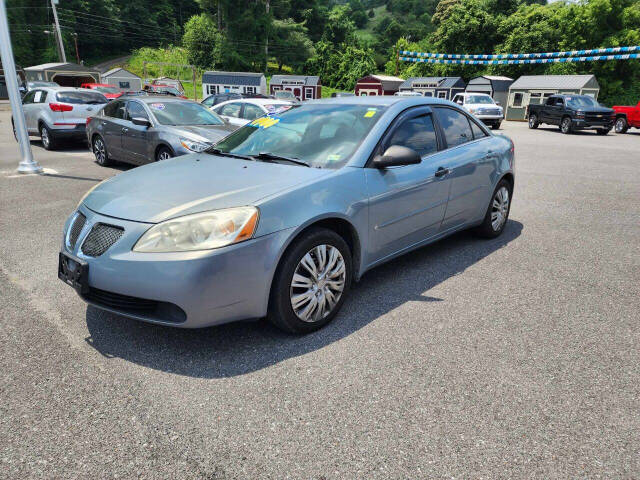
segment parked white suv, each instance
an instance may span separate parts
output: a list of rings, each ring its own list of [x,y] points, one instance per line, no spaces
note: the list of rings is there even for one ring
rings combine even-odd
[[[479,93],[461,93],[454,96],[453,101],[464,108],[487,125],[490,125],[494,129],[498,129],[504,117],[503,108],[496,103],[490,95]]]
[[[212,111],[219,115],[231,124],[238,126],[243,126],[256,119],[265,115],[277,112],[292,106],[295,102],[273,99],[247,98],[245,99],[230,100],[218,104],[211,108]]]
[[[29,135],[36,135],[41,137],[43,147],[48,150],[53,150],[61,139],[70,139],[86,141],[85,127],[87,122],[87,118],[99,112],[108,102],[107,98],[100,93],[91,90],[67,87],[37,87],[28,92],[23,98],[23,110]]]

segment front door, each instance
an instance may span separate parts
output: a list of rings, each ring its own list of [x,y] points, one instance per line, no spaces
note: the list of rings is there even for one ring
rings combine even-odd
[[[127,104],[126,123],[123,127],[122,144],[124,160],[136,164],[142,164],[148,161],[147,155],[148,145],[148,131],[150,127],[135,125],[132,121],[133,118],[142,118],[148,120],[150,119],[144,107],[140,102],[131,100]]]
[[[367,264],[371,265],[389,256],[422,242],[438,233],[445,211],[449,190],[449,177],[439,174],[440,162],[439,143],[430,107],[418,107],[400,115],[377,148],[375,155],[382,155],[387,148],[393,145],[399,145],[411,148],[421,155],[423,161],[419,164],[380,169],[370,166],[365,169],[369,199],[369,250]]]
[[[34,90],[29,92],[24,96],[22,101],[23,105],[23,109],[26,125],[28,132],[32,134],[37,132],[37,111],[40,107],[35,103],[35,97],[38,91],[41,96],[43,92],[38,90]]]
[[[110,156],[117,160],[125,160],[126,155],[123,154],[122,147],[122,130],[128,126],[130,122],[125,120],[126,114],[126,102],[122,100],[114,100],[105,106],[103,110],[103,114],[100,118],[100,129],[103,135],[107,150]]]

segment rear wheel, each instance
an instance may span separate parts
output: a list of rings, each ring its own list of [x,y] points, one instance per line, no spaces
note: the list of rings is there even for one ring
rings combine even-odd
[[[531,114],[529,117],[529,119],[528,124],[530,129],[534,129],[538,128],[539,124],[539,122],[538,118],[536,114]]]
[[[626,133],[629,127],[626,118],[622,117],[620,117],[616,119],[615,126],[615,132],[619,134],[623,134]]]
[[[169,159],[173,157],[173,152],[172,154],[171,150],[166,147],[160,147],[157,152],[156,155],[156,161],[168,160]]]
[[[501,125],[501,122],[496,122],[492,125],[492,129],[495,130],[499,129]]]
[[[108,154],[105,143],[103,139],[100,135],[96,135],[93,140],[92,145],[92,149],[97,163],[101,166],[106,166],[110,165],[111,161],[109,159]]]
[[[334,231],[322,228],[315,228],[303,234],[288,250],[283,257],[274,278],[270,297],[268,318],[275,326],[292,333],[309,333],[322,327],[333,319],[343,304],[351,284],[352,264],[351,252],[343,238]]]
[[[571,134],[573,130],[572,125],[572,121],[570,117],[564,117],[561,122],[560,127],[561,132],[564,134]]]
[[[502,233],[507,222],[511,203],[511,194],[513,190],[512,186],[507,180],[503,179],[498,183],[486,212],[483,222],[476,230],[479,235],[486,238],[494,238],[498,236]]]
[[[39,130],[40,135],[43,147],[47,150],[53,150],[57,147],[57,143],[50,130],[45,124],[41,124]]]

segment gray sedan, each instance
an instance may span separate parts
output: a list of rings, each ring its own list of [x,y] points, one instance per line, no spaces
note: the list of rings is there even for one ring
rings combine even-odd
[[[132,97],[123,97],[111,102],[101,110],[99,114],[88,120],[86,134],[98,164],[106,167],[113,160],[139,165],[172,157],[205,150],[237,128],[203,106],[191,101],[163,96]]]
[[[199,327],[266,316],[283,330],[302,333],[317,330],[336,316],[353,283],[372,267],[464,229],[474,228],[479,235],[491,238],[501,234],[507,223],[514,185],[514,147],[510,139],[490,133],[482,123],[451,102],[427,97],[348,97],[307,102],[271,116],[258,118],[204,152],[131,170],[106,180],[87,194],[65,223],[57,275],[92,305],[135,319],[179,327]]]

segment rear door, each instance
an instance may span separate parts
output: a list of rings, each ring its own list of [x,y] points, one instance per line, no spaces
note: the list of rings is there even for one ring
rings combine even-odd
[[[435,109],[447,148],[441,155],[446,158],[447,177],[451,180],[447,206],[442,226],[443,231],[449,230],[477,219],[481,211],[487,208],[488,191],[491,185],[491,178],[497,153],[491,149],[490,136],[483,128],[467,115],[458,109],[447,107],[437,107]]]
[[[143,118],[150,121],[149,116],[145,108],[141,102],[134,100],[127,101],[125,122],[122,129],[122,145],[124,160],[136,164],[141,164],[146,163],[147,159],[148,143],[149,127],[136,125],[132,121],[133,118]]]
[[[266,114],[259,106],[249,103],[244,103],[241,117],[249,123],[257,118],[261,117]]]
[[[243,104],[240,102],[231,102],[220,106],[216,111],[216,112],[230,123],[234,125],[242,126],[249,122],[241,117],[242,108]]]
[[[129,123],[125,120],[126,114],[126,100],[115,100],[106,106],[105,105],[102,115],[99,119],[100,125],[99,130],[102,134],[105,141],[108,153],[118,160],[126,160],[122,150],[122,129],[127,127]]]

